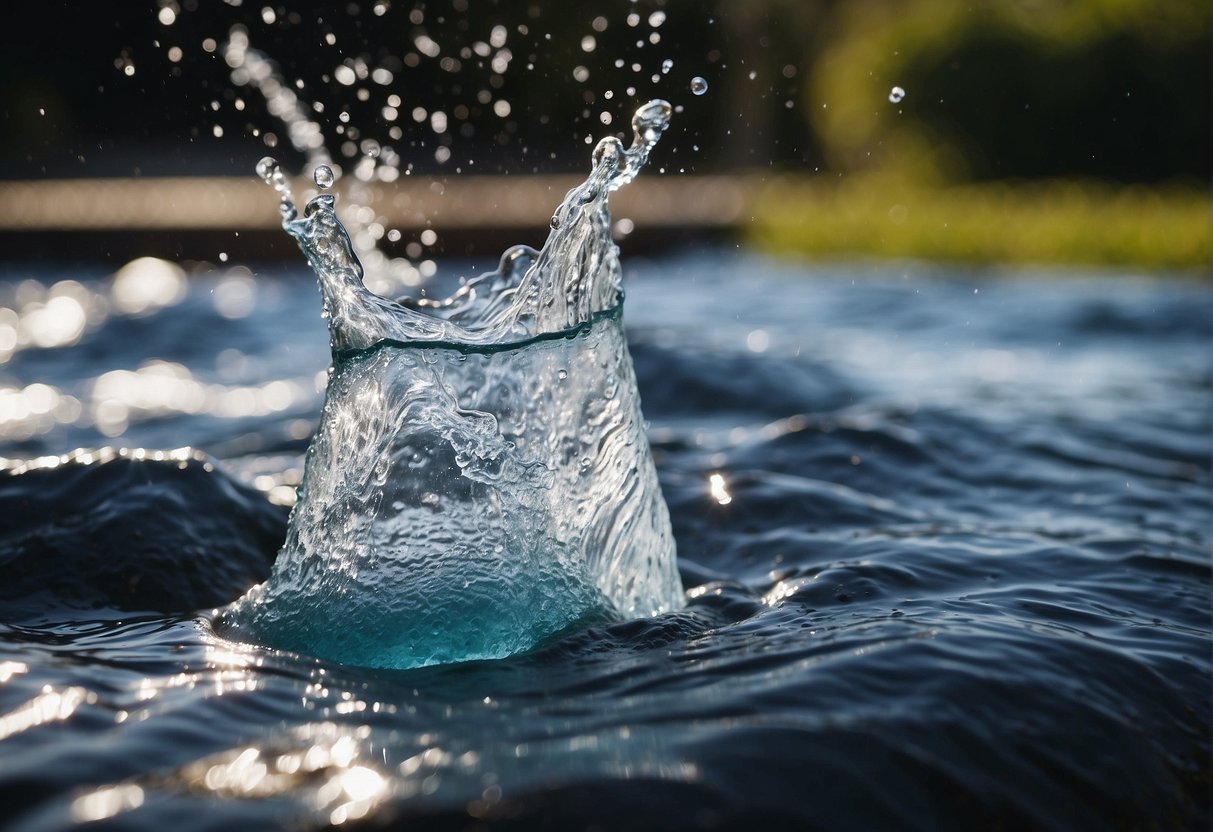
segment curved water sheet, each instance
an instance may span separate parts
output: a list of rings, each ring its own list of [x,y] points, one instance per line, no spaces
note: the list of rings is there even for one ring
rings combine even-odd
[[[683,605],[669,520],[643,430],[634,374],[622,327],[619,254],[611,239],[607,195],[634,177],[669,122],[670,105],[654,100],[637,111],[631,148],[610,137],[597,145],[591,177],[568,194],[552,219],[552,232],[541,252],[520,246],[505,253],[499,270],[470,281],[446,301],[388,301],[364,288],[361,266],[334,211],[335,198],[322,191],[299,218],[284,178],[272,160],[262,161],[261,172],[281,192],[284,227],[295,237],[319,277],[334,357],[321,424],[309,449],[303,486],[272,576],[220,615],[220,632],[351,664],[380,667],[405,667],[513,655],[578,622],[655,615]],[[316,182],[325,187],[331,174],[321,169]]]

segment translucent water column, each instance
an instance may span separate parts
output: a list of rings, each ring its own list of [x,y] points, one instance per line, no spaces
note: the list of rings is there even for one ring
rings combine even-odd
[[[660,614],[683,604],[669,520],[645,436],[635,378],[624,335],[618,257],[609,233],[608,193],[633,178],[668,122],[669,104],[654,102],[638,111],[632,148],[610,138],[596,148],[594,171],[556,210],[549,240],[540,252],[520,247],[507,253],[498,272],[476,279],[447,301],[394,303],[372,294],[362,285],[360,265],[333,210],[334,196],[322,192],[299,219],[279,171],[267,160],[262,172],[283,194],[284,226],[295,236],[318,275],[335,356],[321,423],[308,451],[304,481],[272,576],[219,616],[220,632],[355,665],[401,667],[508,656],[578,623]],[[331,174],[320,170],[317,183],[331,185]]]

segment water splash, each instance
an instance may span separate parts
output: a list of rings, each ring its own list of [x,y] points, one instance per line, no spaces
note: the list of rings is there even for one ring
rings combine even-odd
[[[380,219],[370,207],[373,201],[372,180],[395,181],[399,175],[399,155],[388,146],[370,143],[354,165],[357,175],[345,178],[344,198],[339,216],[367,277],[367,282],[381,291],[396,291],[421,284],[425,279],[417,266],[406,258],[389,256],[377,246],[373,226]],[[314,118],[307,105],[283,78],[274,62],[264,54],[251,46],[247,32],[242,27],[233,27],[223,48],[223,56],[235,85],[257,90],[265,100],[268,112],[283,125],[288,141],[295,150],[305,155],[308,166],[316,170],[324,168],[336,174],[335,162],[326,148],[322,126]]]
[[[388,301],[364,287],[362,264],[335,209],[336,196],[324,192],[310,200],[301,219],[289,187],[276,161],[267,156],[258,166],[259,174],[280,194],[284,229],[295,238],[319,277],[333,350],[365,349],[381,342],[441,342],[464,346],[493,346],[560,332],[588,323],[593,315],[617,305],[621,295],[618,251],[611,239],[607,195],[633,180],[669,123],[672,106],[657,99],[639,108],[632,119],[633,142],[627,149],[617,137],[602,138],[593,152],[593,169],[586,181],[569,192],[551,220],[553,232],[540,252],[522,245],[505,252],[498,270],[469,281],[456,294],[442,301],[416,300]]]
[[[278,191],[284,228],[294,237],[318,276],[334,359],[321,425],[309,449],[303,487],[272,577],[220,615],[219,628],[229,634],[358,665],[401,667],[511,655],[579,621],[655,615],[683,604],[668,517],[644,434],[634,375],[622,328],[620,270],[607,202],[610,193],[634,179],[670,122],[671,106],[657,99],[636,110],[630,147],[610,136],[596,145],[590,177],[569,192],[553,216],[551,234],[540,252],[522,245],[505,252],[498,270],[474,279],[446,300],[388,301],[365,288],[361,263],[335,210],[336,196],[321,191],[300,215],[279,165],[267,157],[257,170]]]

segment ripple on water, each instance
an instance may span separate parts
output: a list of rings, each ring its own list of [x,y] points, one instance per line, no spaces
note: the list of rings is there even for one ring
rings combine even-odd
[[[677,343],[634,351],[663,490],[670,504],[688,606],[667,615],[577,629],[512,658],[407,671],[363,670],[217,638],[191,614],[59,608],[0,624],[0,787],[18,808],[17,828],[61,828],[104,814],[126,827],[156,829],[184,814],[217,825],[320,827],[340,819],[459,826],[478,818],[534,826],[733,826],[978,828],[1003,823],[1030,828],[1203,828],[1209,817],[1209,470],[1210,439],[1191,414],[1209,413],[1209,390],[1162,368],[1208,365],[1209,323],[1184,313],[1157,349],[1149,340],[1086,367],[1149,390],[1129,406],[1098,376],[1061,398],[1047,378],[990,400],[977,380],[906,389],[827,350],[787,351],[776,364],[789,373],[750,372],[763,357],[724,363],[748,395],[731,397],[705,354],[729,354],[724,333],[736,322],[735,355],[746,357],[747,310],[729,310],[700,336],[679,330]],[[918,309],[912,287],[897,275],[867,287],[823,280],[773,278],[764,290],[784,301],[764,324],[774,350],[804,330],[795,299],[803,292],[826,342],[864,321],[865,297],[877,296],[865,328],[871,338],[949,340],[945,291]],[[1031,332],[1013,310],[1051,309],[1041,344],[1076,339],[1067,327],[1088,303],[1147,308],[1138,288],[1013,282],[988,289],[1013,300],[975,332]],[[698,262],[670,265],[629,288],[629,319],[683,294],[713,294],[713,272]],[[234,454],[224,465],[252,477],[297,463],[298,445],[283,455]],[[33,474],[6,474],[6,494],[44,506],[57,489]],[[144,504],[109,488],[112,529],[144,529]],[[39,514],[4,513],[3,546],[14,546]],[[214,499],[190,521],[207,524],[251,498],[242,491],[235,502]],[[661,386],[667,363],[677,390],[705,390],[694,413]],[[250,427],[198,416],[229,448]],[[89,551],[88,523],[55,527],[72,550]],[[1149,290],[1201,309],[1189,286],[1159,281]],[[186,417],[167,415],[155,426],[133,421],[131,431],[188,432]],[[53,366],[97,374],[112,369],[83,354]],[[275,324],[274,302],[295,303],[284,291],[253,312],[251,323]],[[193,486],[167,479],[157,489],[190,501]],[[281,342],[303,349],[315,333],[293,336],[285,326]],[[158,316],[202,314],[188,299]],[[758,280],[769,263],[733,265]],[[282,416],[254,421],[276,437]],[[29,365],[18,355],[8,367],[19,377]]]

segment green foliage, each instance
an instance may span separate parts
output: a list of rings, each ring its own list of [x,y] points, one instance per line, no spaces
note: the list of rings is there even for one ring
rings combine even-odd
[[[1059,263],[1209,271],[1210,260],[1210,210],[1207,192],[1198,187],[1117,185],[1096,181],[1044,180],[1016,183],[972,184],[940,188],[919,186],[877,174],[826,180],[820,177],[784,178],[764,185],[753,199],[749,241],[769,251],[814,256],[865,255],[966,262]]]
[[[950,182],[1018,177],[1094,176],[1128,182],[1209,178],[1210,6],[1207,0],[987,0],[857,0],[839,9],[837,37],[815,63],[803,102],[831,166],[838,170],[879,169],[920,180]],[[886,98],[894,84],[908,91],[904,101],[894,105]]]

